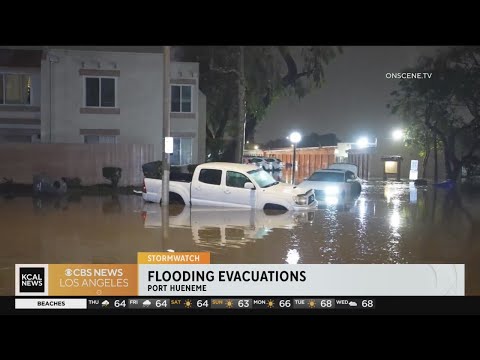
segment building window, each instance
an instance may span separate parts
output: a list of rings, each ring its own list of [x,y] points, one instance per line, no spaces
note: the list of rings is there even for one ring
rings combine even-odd
[[[188,85],[171,85],[171,112],[190,113],[192,112],[192,86]]]
[[[116,107],[116,85],[117,79],[110,77],[85,77],[85,107],[103,107],[112,108]]]
[[[396,161],[385,161],[385,173],[388,174],[396,174],[397,172],[397,166],[398,162]]]
[[[187,165],[192,163],[192,138],[184,138],[174,137],[174,144],[173,153],[171,156],[171,165]]]
[[[84,135],[84,143],[87,144],[115,144],[116,142],[116,136],[112,136],[94,135]]]
[[[0,74],[0,104],[13,105],[31,105],[31,76],[24,74]]]

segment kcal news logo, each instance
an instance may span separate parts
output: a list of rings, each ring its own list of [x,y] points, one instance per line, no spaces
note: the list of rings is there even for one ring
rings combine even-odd
[[[41,265],[33,264],[17,264],[15,274],[16,282],[15,286],[16,290],[16,295],[23,295],[27,296],[32,295],[47,295],[48,291],[47,282],[48,271],[47,270],[47,265],[39,264]]]

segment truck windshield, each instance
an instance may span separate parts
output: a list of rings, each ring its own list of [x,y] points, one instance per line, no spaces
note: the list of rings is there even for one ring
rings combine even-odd
[[[274,185],[278,184],[279,182],[274,179],[271,175],[262,169],[257,169],[259,170],[253,170],[248,172],[248,173],[256,182],[261,188],[265,188]]]

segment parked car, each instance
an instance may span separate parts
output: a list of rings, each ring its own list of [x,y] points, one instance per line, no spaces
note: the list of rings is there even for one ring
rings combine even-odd
[[[265,161],[271,164],[272,168],[273,171],[280,170],[283,168],[283,164],[280,160],[273,158],[265,158]]]
[[[273,169],[273,163],[266,160],[268,159],[260,157],[256,157],[251,159],[250,158],[250,163],[260,168],[262,168],[267,171],[272,171]]]
[[[248,208],[288,210],[308,210],[318,207],[313,190],[294,186],[276,181],[269,173],[252,165],[218,162],[201,164],[197,166],[190,181],[169,181],[170,200],[194,206],[214,206]],[[162,180],[149,178],[145,178],[142,197],[145,201],[161,203]]]
[[[361,193],[361,182],[352,170],[332,169],[323,169],[315,172],[298,185],[299,188],[306,189],[313,189],[318,200],[324,200],[328,197],[336,197],[355,196]]]

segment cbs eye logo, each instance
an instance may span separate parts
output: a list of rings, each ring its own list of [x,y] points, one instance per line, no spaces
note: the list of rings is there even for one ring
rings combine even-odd
[[[73,275],[73,271],[71,269],[67,268],[65,271],[65,276],[68,276],[69,277]]]

